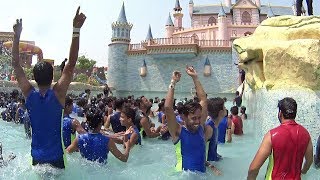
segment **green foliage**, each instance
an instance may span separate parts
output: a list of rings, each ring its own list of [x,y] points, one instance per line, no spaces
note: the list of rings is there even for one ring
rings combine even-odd
[[[91,76],[88,81],[90,81],[88,83],[93,86],[99,86],[100,84],[96,79]]]
[[[88,58],[87,59],[84,55],[79,57],[78,58],[76,65],[76,68],[81,69],[92,69],[96,63],[96,61]]]
[[[87,83],[88,79],[87,75],[86,75],[82,73],[81,73],[77,75],[76,76],[74,81],[78,82]]]
[[[33,66],[29,68],[23,68],[25,73],[28,80],[32,80],[33,78]]]
[[[10,56],[2,54],[1,56],[0,54],[0,72],[3,73],[8,73],[12,72],[11,60],[12,58]]]

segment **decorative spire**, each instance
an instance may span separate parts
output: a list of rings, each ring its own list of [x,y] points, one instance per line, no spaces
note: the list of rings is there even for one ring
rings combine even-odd
[[[189,3],[190,4],[194,4],[193,0],[190,0]]]
[[[146,63],[144,58],[142,67],[146,67]]]
[[[166,26],[174,26],[173,21],[172,21],[170,13],[169,12],[168,20],[167,18]]]
[[[218,15],[218,17],[220,17],[224,16],[225,18],[226,14],[222,5],[222,2],[221,5],[220,11]]]
[[[151,26],[149,25],[148,33],[146,39],[147,40],[153,39],[152,31],[151,30]]]
[[[180,4],[179,0],[176,0],[176,2],[174,10],[177,11],[181,11],[182,9],[180,5]]]
[[[127,23],[127,20],[125,10],[124,1],[123,4],[118,18],[117,22],[123,23]]]
[[[275,17],[275,14],[274,14],[272,9],[270,5],[270,4],[269,2],[269,7],[267,15],[268,18]]]
[[[211,66],[208,56],[207,55],[206,60],[204,66],[209,65],[207,66]]]

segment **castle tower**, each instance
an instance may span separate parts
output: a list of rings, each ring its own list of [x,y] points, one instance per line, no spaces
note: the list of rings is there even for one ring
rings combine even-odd
[[[259,0],[255,0],[255,3],[258,8],[261,8],[261,1]]]
[[[147,41],[150,40],[154,39],[153,38],[153,37],[150,24],[149,25],[148,32],[146,38]]]
[[[108,61],[108,84],[109,86],[114,88],[118,92],[126,89],[126,79],[124,75],[125,75],[127,63],[127,56],[126,52],[127,52],[130,41],[131,41],[130,36],[130,32],[132,28],[133,25],[127,22],[124,3],[123,3],[118,19],[116,22],[112,23],[112,33],[111,44],[109,44]]]
[[[175,20],[173,21],[175,21],[174,24],[176,30],[181,30],[182,28],[182,21],[183,15],[181,11],[182,11],[182,8],[181,8],[179,0],[176,0],[175,8],[174,9],[174,13],[173,15]]]
[[[275,17],[275,15],[269,3],[269,10],[268,8],[267,18]]]
[[[231,0],[225,0],[225,4],[227,7],[231,7]]]
[[[174,30],[174,25],[172,21],[170,13],[169,14],[165,27],[166,31],[166,38],[171,38],[173,34]]]
[[[193,12],[194,3],[193,0],[190,0],[189,3],[189,12],[190,18],[192,18]]]
[[[297,0],[293,0],[292,5],[292,10],[294,15],[296,16],[297,14],[296,1]]]
[[[221,3],[220,13],[219,11],[218,18],[218,29],[217,40],[227,40],[228,33],[227,24],[227,17],[222,5]]]

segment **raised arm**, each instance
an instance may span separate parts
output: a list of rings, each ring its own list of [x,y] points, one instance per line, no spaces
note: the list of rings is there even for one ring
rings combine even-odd
[[[165,105],[164,103],[165,112],[167,120],[169,132],[173,139],[172,139],[174,143],[177,140],[180,135],[181,128],[179,124],[176,122],[175,115],[173,108],[174,98],[174,91],[176,83],[180,81],[181,75],[181,73],[177,71],[174,71],[171,80],[171,85],[170,83],[166,98],[165,99]]]
[[[192,66],[186,66],[186,73],[190,76],[192,77],[196,91],[198,99],[199,97],[200,102],[199,102],[202,107],[201,124],[203,127],[207,119],[208,114],[207,111],[207,96],[198,78],[197,72],[195,70]]]
[[[78,56],[79,46],[80,29],[85,21],[86,17],[83,13],[81,13],[79,15],[80,7],[78,7],[76,14],[73,20],[73,31],[71,47],[70,46],[69,60],[66,64],[63,70],[61,77],[58,81],[54,86],[53,89],[61,104],[64,104],[65,98],[69,85],[70,84],[73,77],[73,74],[74,68],[76,64]]]
[[[31,84],[28,80],[20,64],[19,47],[20,36],[22,31],[22,19],[18,20],[17,18],[16,23],[13,27],[14,33],[13,45],[12,50],[12,66],[14,70],[15,75],[18,82],[18,84],[24,96],[27,97],[32,89],[32,85]]]

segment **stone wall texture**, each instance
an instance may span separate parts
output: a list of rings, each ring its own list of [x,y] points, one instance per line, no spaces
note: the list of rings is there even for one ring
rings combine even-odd
[[[136,94],[140,92],[160,94],[160,96],[166,94],[171,78],[172,72],[175,70],[182,71],[182,76],[181,80],[176,86],[176,92],[184,94],[190,93],[193,84],[192,80],[185,72],[186,64],[194,66],[199,76],[199,78],[207,93],[209,95],[234,93],[237,86],[238,70],[236,65],[235,67],[231,51],[208,51],[204,53],[199,53],[196,57],[181,56],[178,54],[172,55],[168,54],[156,55],[157,56],[144,54],[136,55],[126,55],[126,46],[119,44],[113,44],[109,46],[108,73],[108,84],[115,89],[118,95]],[[206,77],[203,75],[205,62],[207,55],[211,65],[211,76]],[[140,69],[143,64],[143,60],[145,60],[147,68],[147,74],[144,78],[139,75]]]

